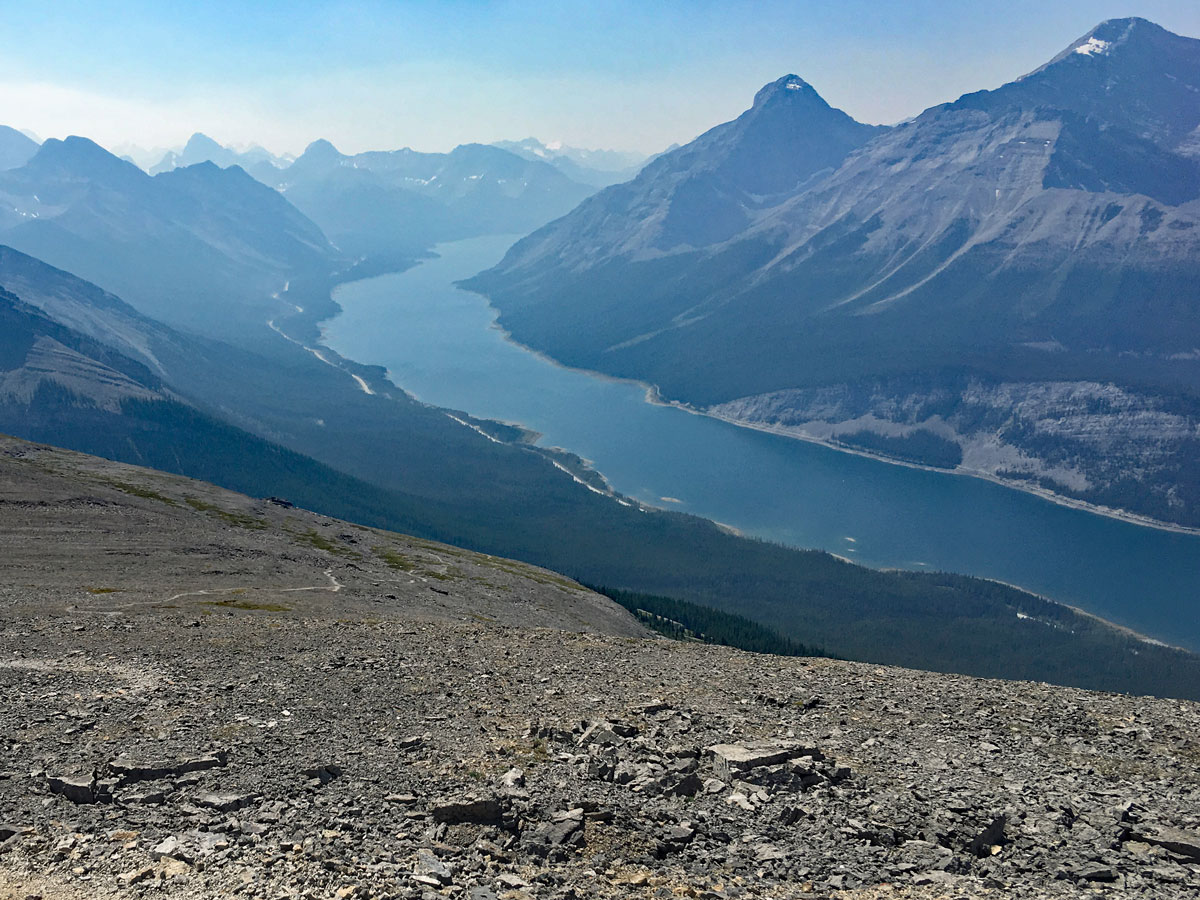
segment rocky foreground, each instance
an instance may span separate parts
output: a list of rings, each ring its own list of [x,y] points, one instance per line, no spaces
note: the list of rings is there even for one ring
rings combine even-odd
[[[6,440],[0,455],[0,897],[447,897],[468,900],[592,897],[1070,897],[1089,896],[1194,897],[1200,894],[1200,705],[1022,683],[990,681],[818,659],[782,659],[650,638],[623,610],[544,570],[342,523],[191,482]]]

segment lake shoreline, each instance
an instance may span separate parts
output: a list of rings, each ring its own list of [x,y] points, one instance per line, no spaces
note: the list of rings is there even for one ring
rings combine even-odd
[[[786,427],[751,422],[694,408],[682,403],[661,398],[653,386],[648,386],[648,392],[657,395],[646,400],[657,405],[669,406],[741,427],[815,444],[833,450],[890,464],[914,469],[973,478],[1032,495],[1061,506],[1135,525],[1175,533],[1200,536],[1200,528],[1173,523],[1063,495],[1049,489],[1013,479],[1008,479],[984,471],[958,467],[953,469],[937,467],[891,457],[852,447],[802,432],[789,431]]]
[[[790,431],[786,427],[746,421],[716,413],[663,397],[657,386],[640,380],[568,365],[537,349],[524,344],[513,336],[499,321],[499,312],[488,300],[489,307],[498,314],[492,326],[500,332],[505,340],[517,347],[559,368],[614,382],[634,385],[645,391],[646,402],[652,405],[677,409],[690,414],[705,417],[738,427],[814,444],[835,451],[897,466],[943,474],[973,478],[1039,498],[1063,507],[1134,525],[1172,533],[1200,536],[1200,527],[1181,525],[1067,496],[1043,487],[977,470],[958,467],[953,469],[937,467],[896,458],[849,446],[812,435]]]
[[[634,385],[645,392],[645,401],[652,405],[672,408],[744,428],[817,445],[835,451],[907,468],[973,478],[1036,497],[1056,505],[1125,523],[1172,533],[1200,536],[1200,527],[1182,525],[1068,496],[1044,487],[978,470],[957,467],[952,469],[933,466],[879,454],[780,426],[748,421],[716,413],[663,397],[657,386],[640,380],[566,364],[538,349],[522,343],[500,321],[500,312],[485,294],[465,288],[460,289],[484,298],[495,315],[490,327],[498,331],[506,342],[558,368],[611,382]],[[412,265],[403,268],[335,281],[330,288],[330,308],[313,315],[299,314],[291,318],[299,318],[305,325],[318,329],[320,346],[337,353],[325,343],[321,324],[337,317],[343,312],[334,295],[343,286],[403,272]],[[347,363],[367,368],[372,365],[340,357]],[[406,389],[389,378],[390,385],[407,393]],[[414,266],[438,255],[433,252],[429,257],[415,261]],[[524,424],[503,422],[503,424],[526,428]]]

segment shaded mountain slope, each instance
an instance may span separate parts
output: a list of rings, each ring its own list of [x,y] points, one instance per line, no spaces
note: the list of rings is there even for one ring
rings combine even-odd
[[[177,394],[156,371],[105,343],[63,325],[0,287],[0,431],[140,465],[215,481],[233,489],[288,496],[310,508],[397,524],[421,505],[397,492],[383,491],[232,425]],[[128,333],[119,328],[92,330],[105,335]]]
[[[775,412],[747,419],[757,424],[786,425],[788,410],[780,392],[931,379],[963,398],[971,379],[1032,396],[1035,382],[1074,383],[1131,393],[1135,411],[1178,411],[1187,422],[1200,423],[1200,164],[1188,148],[1200,120],[1200,41],[1176,36],[1140,19],[1106,22],[1037,72],[995,91],[970,95],[875,136],[842,162],[752,219],[739,219],[695,248],[653,251],[672,204],[650,194],[598,218],[588,204],[516,245],[500,265],[467,283],[491,297],[514,336],[571,364],[651,381],[670,397],[732,416],[768,399]],[[1190,442],[1173,439],[1165,449],[1142,437],[1119,448],[1131,476],[1119,485],[1086,433],[1061,436],[969,428],[948,435],[964,447],[989,441],[1003,447],[978,463],[979,471],[1021,479],[1103,503],[1113,502],[1166,520],[1200,523],[1200,494]],[[877,405],[866,411],[832,410],[829,425],[868,413],[903,429],[925,425]],[[689,153],[716,167],[724,159],[701,139],[664,159]],[[721,203],[707,202],[692,215],[707,228],[726,219]],[[1065,462],[1072,474],[1059,477],[1051,470]],[[1109,424],[1129,433],[1128,421]]]

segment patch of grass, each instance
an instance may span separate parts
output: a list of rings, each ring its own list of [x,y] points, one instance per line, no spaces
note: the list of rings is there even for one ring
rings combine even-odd
[[[107,587],[89,587],[87,589],[88,593],[95,595],[101,595],[105,594],[118,593],[122,592],[122,589]]]
[[[298,531],[288,528],[288,532],[301,541],[317,549],[336,555],[354,559],[362,559],[361,554],[326,538],[312,528],[302,531]]]
[[[209,607],[215,607],[231,609],[279,612],[291,611],[291,607],[280,603],[258,602],[241,599],[235,600],[209,601],[201,601],[201,605]]]
[[[498,584],[481,577],[473,577],[469,579],[476,583],[491,589],[504,592],[512,592],[513,588],[508,585]]]
[[[452,568],[445,572],[440,572],[428,569],[420,571],[418,574],[425,577],[433,578],[440,581],[451,581],[463,579],[463,572]]]
[[[532,581],[539,584],[558,587],[564,590],[587,593],[587,589],[562,576],[555,575],[515,561],[499,558],[477,555],[473,561],[478,565],[490,568],[513,576]]]
[[[446,545],[420,539],[413,539],[413,545],[422,549],[438,554],[461,557],[472,557],[478,555],[472,552]]]
[[[373,552],[391,568],[408,573],[417,573],[417,566],[412,560],[393,548],[381,546],[372,547]]]
[[[179,506],[176,501],[151,489],[125,482],[110,480],[104,482],[125,493],[141,498],[155,500],[170,506]]]
[[[242,513],[226,510],[214,504],[208,503],[197,498],[188,496],[184,498],[187,505],[196,510],[214,515],[231,525],[254,530],[265,530],[269,524],[266,520]]]

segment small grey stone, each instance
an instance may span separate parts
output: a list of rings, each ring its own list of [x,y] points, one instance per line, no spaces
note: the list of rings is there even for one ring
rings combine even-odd
[[[449,884],[453,878],[452,870],[429,849],[420,849],[417,853],[417,858],[414,870],[415,875],[434,880],[440,884]]]
[[[151,848],[149,852],[151,859],[158,860],[165,858],[175,859],[190,864],[195,861],[195,854],[178,836],[170,836]]]

